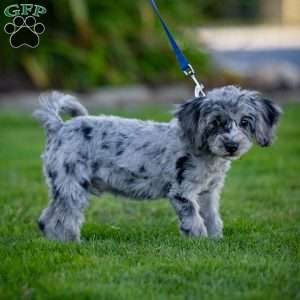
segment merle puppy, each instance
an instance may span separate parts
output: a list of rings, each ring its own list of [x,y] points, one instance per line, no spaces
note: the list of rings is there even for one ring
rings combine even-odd
[[[179,219],[181,232],[191,237],[222,237],[223,224],[219,212],[219,198],[226,173],[230,167],[231,161],[238,158],[251,148],[253,137],[261,147],[270,146],[281,111],[279,107],[256,92],[245,90],[232,86],[211,90],[206,97],[198,98],[188,101],[177,108],[174,119],[168,123],[127,119],[114,116],[89,116],[85,108],[71,96],[55,92],[41,96],[41,106],[34,114],[40,119],[47,132],[47,143],[43,156],[45,176],[51,192],[51,200],[49,205],[42,213],[39,219],[39,227],[48,238],[64,241],[71,240],[80,240],[80,228],[84,220],[84,210],[88,203],[89,194],[101,195],[105,191],[137,199],[153,199],[168,197]],[[58,114],[62,111],[67,112],[75,117],[65,123]]]

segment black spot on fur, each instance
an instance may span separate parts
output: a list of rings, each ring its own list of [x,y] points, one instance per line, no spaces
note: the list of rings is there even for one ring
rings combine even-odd
[[[103,139],[107,136],[107,132],[104,131],[102,134],[102,139]]]
[[[184,179],[184,178],[183,174],[186,168],[186,165],[189,159],[189,156],[187,155],[182,157],[181,157],[177,160],[176,165],[177,174],[176,179],[179,184],[181,184]]]
[[[92,170],[94,173],[97,172],[100,167],[100,163],[98,161],[94,161],[91,165]]]
[[[79,184],[85,189],[86,190],[87,190],[90,184],[89,181],[85,180]]]
[[[147,142],[142,145],[136,148],[136,152],[137,151],[147,148],[150,144],[150,142]]]
[[[120,133],[120,137],[124,138],[122,139],[127,139],[128,137],[126,134],[122,133]]]
[[[38,226],[40,230],[40,231],[44,232],[45,226],[45,224],[43,222],[39,220],[38,222]]]
[[[192,215],[195,213],[195,209],[193,203],[186,198],[181,196],[182,195],[176,194],[174,197],[174,199],[178,201],[181,205],[180,209],[178,212],[179,219],[181,220],[185,217],[187,217]]]
[[[139,172],[144,173],[146,170],[144,165],[143,165],[139,168]]]
[[[124,150],[121,150],[117,152],[116,155],[117,156],[119,156],[123,154],[124,152]]]
[[[53,195],[53,199],[57,199],[60,195],[59,189],[58,189],[56,185],[53,185],[52,190]]]
[[[70,163],[64,162],[64,165],[63,163],[65,170],[66,174],[74,174],[75,170],[75,165],[74,163]]]
[[[183,204],[186,203],[188,203],[190,201],[184,197],[183,197],[178,194],[177,193],[174,197],[176,200]]]
[[[52,181],[54,181],[57,177],[57,172],[55,171],[47,170],[47,174]]]
[[[82,128],[82,132],[84,137],[86,140],[90,140],[92,138],[92,134],[91,136],[93,128],[89,126],[83,126]]]
[[[170,184],[172,183],[168,182],[163,186],[163,194],[166,195],[168,194],[170,190],[172,185]]]
[[[154,154],[154,156],[160,156],[164,154],[166,150],[166,148],[160,148],[156,149],[156,150]]]
[[[62,144],[62,140],[60,139],[59,139],[57,145],[58,149]]]
[[[107,144],[102,144],[101,148],[104,149],[109,149],[109,145]]]
[[[139,176],[133,172],[130,172],[130,175],[135,178],[138,178]]]
[[[184,167],[186,163],[189,159],[189,157],[187,154],[186,156],[180,157],[176,162],[176,169],[179,170],[183,168],[184,168]]]
[[[80,160],[85,161],[89,160],[88,159],[88,155],[86,153],[80,152],[79,151],[78,155],[80,159]]]
[[[133,184],[135,182],[135,178],[131,177],[133,178],[129,178],[125,181],[129,184]]]

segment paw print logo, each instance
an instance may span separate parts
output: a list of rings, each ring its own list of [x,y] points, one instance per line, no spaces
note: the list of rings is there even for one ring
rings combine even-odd
[[[25,46],[32,48],[36,48],[39,44],[40,39],[39,37],[45,30],[45,26],[41,23],[36,21],[35,17],[31,16],[24,18],[21,16],[16,16],[11,23],[7,23],[4,28],[5,32],[10,35],[10,43],[11,47],[15,48],[19,48]]]

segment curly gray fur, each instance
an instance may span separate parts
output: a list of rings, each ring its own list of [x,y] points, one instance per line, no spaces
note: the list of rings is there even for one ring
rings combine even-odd
[[[137,199],[153,199],[168,197],[179,219],[181,232],[192,237],[223,237],[223,224],[219,212],[219,199],[224,180],[232,160],[238,158],[250,149],[253,136],[261,146],[268,146],[272,141],[276,124],[281,113],[281,109],[271,101],[262,98],[259,93],[241,89],[233,86],[228,86],[210,91],[206,97],[193,99],[179,106],[175,113],[175,118],[168,123],[127,119],[114,116],[88,116],[85,108],[72,97],[55,92],[41,97],[41,107],[34,113],[41,121],[47,132],[47,142],[43,157],[44,165],[44,172],[51,194],[50,204],[42,213],[39,219],[39,227],[48,238],[60,240],[80,240],[80,228],[84,220],[83,214],[90,194],[100,195],[105,191]],[[77,117],[64,122],[59,115],[60,110],[70,112]]]

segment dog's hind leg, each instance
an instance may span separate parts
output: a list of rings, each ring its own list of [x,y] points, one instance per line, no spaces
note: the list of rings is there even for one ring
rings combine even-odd
[[[80,228],[84,220],[83,212],[88,202],[88,191],[87,193],[88,184],[87,180],[80,181],[74,176],[69,176],[63,173],[60,178],[54,173],[56,175],[49,178],[50,188],[52,192],[52,200],[47,208],[42,213],[39,219],[38,223],[41,230],[47,238],[63,241],[80,241]]]

